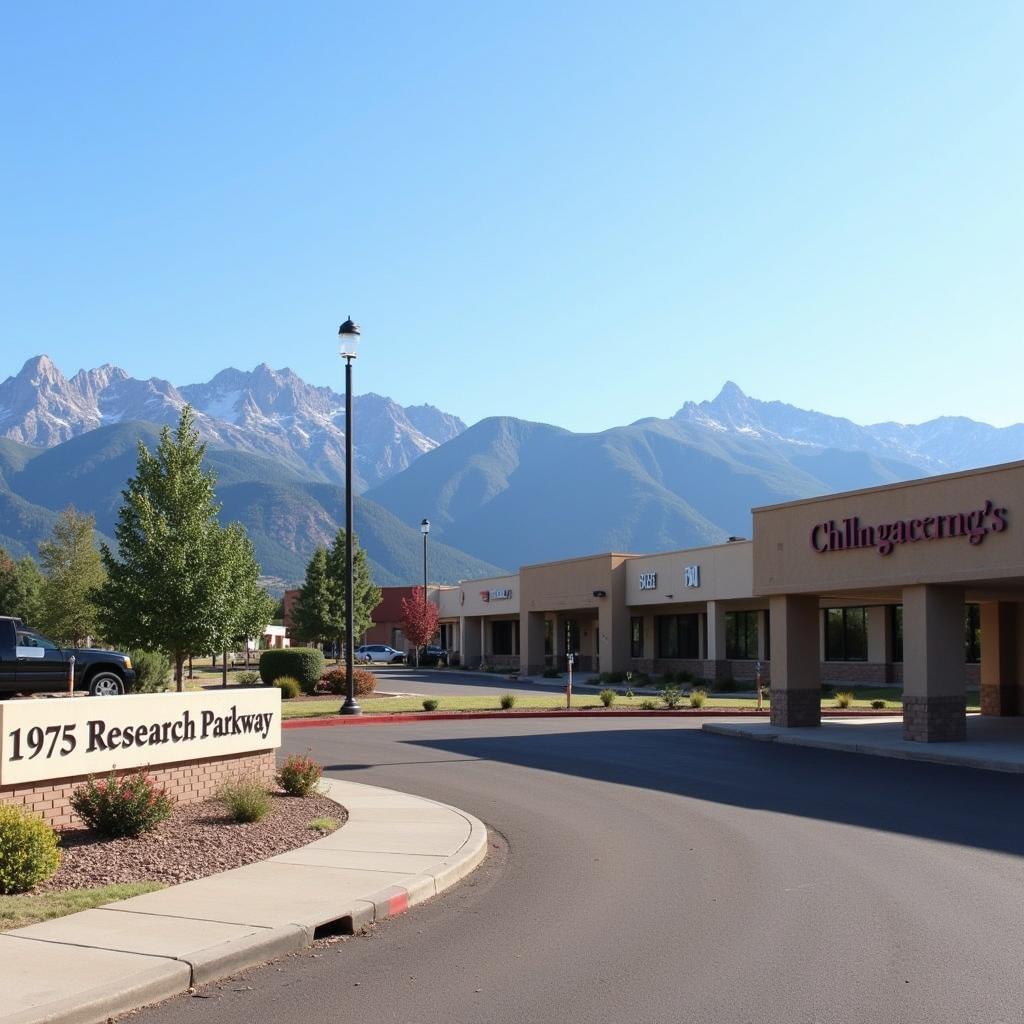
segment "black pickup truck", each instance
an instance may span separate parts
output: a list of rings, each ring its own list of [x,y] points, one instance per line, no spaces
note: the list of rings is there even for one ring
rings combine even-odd
[[[135,678],[130,657],[122,653],[98,649],[62,648],[36,631],[24,626],[21,619],[0,615],[0,700],[17,693],[62,691],[67,689],[69,659],[74,656],[74,685],[76,690],[85,690],[95,696],[123,694],[132,688]]]

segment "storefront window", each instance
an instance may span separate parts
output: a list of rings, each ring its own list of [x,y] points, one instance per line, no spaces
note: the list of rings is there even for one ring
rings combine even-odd
[[[681,615],[657,616],[655,620],[657,641],[657,658],[697,659],[699,655],[699,616],[695,614],[685,614]]]
[[[518,622],[510,620],[500,620],[492,623],[492,653],[496,655],[509,656],[518,654]]]
[[[867,607],[851,607],[826,609],[825,661],[867,661]]]
[[[631,658],[642,658],[644,655],[644,642],[643,617],[635,616],[630,619],[631,629]]]
[[[968,604],[965,608],[965,661],[970,664],[979,664],[981,657],[981,643],[980,606],[976,604]]]
[[[726,635],[726,657],[730,660],[756,660],[758,656],[758,611],[742,611],[740,612],[727,612],[725,617]]]

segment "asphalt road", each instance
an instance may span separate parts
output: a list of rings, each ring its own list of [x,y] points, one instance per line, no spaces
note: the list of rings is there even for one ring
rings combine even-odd
[[[702,734],[692,721],[499,720],[288,731],[287,748],[312,751],[337,776],[402,789],[456,804],[476,814],[495,830],[495,853],[477,873],[447,894],[361,936],[284,960],[136,1015],[138,1022],[221,1024],[387,1022],[406,1024],[535,1024],[608,1022],[840,1024],[1018,1022],[1024,1019],[1024,830],[1019,777],[956,768],[762,744]]]

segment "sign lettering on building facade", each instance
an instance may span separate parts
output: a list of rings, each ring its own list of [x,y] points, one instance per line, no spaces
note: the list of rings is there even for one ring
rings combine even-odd
[[[699,588],[700,584],[700,565],[691,565],[684,567],[684,586],[690,588]]]
[[[511,600],[513,593],[511,586],[506,588],[498,588],[480,591],[480,597],[486,603],[497,600]]]
[[[643,591],[657,590],[657,572],[641,572],[639,575],[639,589]]]
[[[958,538],[966,538],[971,545],[980,545],[989,533],[1000,533],[1007,529],[1007,508],[997,507],[989,499],[981,508],[968,512],[926,516],[872,525],[862,525],[858,516],[847,517],[840,521],[830,520],[815,524],[810,531],[810,544],[815,552],[824,553],[845,550],[875,548],[881,556],[887,556],[900,544]]]

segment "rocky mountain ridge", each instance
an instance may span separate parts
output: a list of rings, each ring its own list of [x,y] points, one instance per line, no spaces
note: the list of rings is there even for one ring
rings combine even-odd
[[[0,436],[36,447],[49,448],[97,428],[131,420],[173,425],[187,402],[197,410],[197,427],[205,440],[218,447],[287,459],[295,459],[325,482],[335,483],[344,480],[345,398],[331,389],[308,384],[290,369],[275,370],[264,363],[249,371],[226,368],[208,382],[179,386],[158,378],[138,380],[110,363],[66,377],[47,355],[40,355],[28,360],[19,373],[0,383]],[[360,428],[354,442],[356,488],[363,490],[408,467],[415,459],[462,432],[466,426],[459,418],[428,405],[404,407],[386,397],[371,393],[354,397],[354,413]]]

